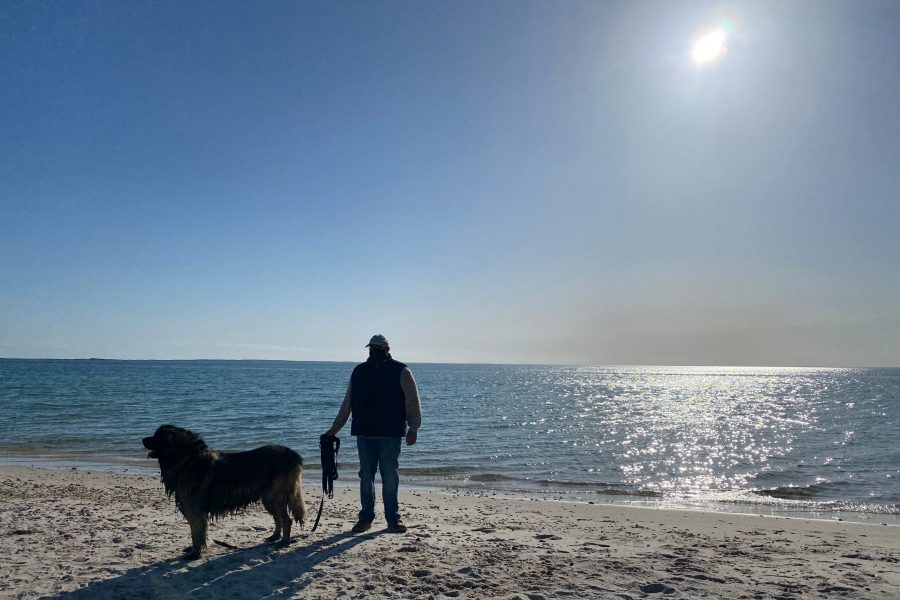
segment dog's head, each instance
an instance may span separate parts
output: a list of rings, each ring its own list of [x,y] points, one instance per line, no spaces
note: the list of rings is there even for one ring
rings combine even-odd
[[[146,457],[159,459],[160,464],[176,462],[188,455],[201,453],[207,448],[205,443],[199,435],[189,430],[170,425],[161,425],[152,436],[143,438],[142,444],[150,451]]]

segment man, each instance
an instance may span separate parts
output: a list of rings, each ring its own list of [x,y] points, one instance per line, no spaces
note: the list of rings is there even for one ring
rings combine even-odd
[[[351,435],[356,436],[360,467],[360,494],[361,508],[358,521],[351,530],[357,534],[370,529],[375,516],[375,498],[374,481],[376,471],[380,470],[385,517],[390,532],[405,533],[406,529],[399,514],[398,493],[399,482],[398,469],[401,440],[405,436],[407,446],[415,445],[421,421],[421,405],[415,381],[409,368],[391,357],[389,343],[383,335],[373,335],[368,345],[369,360],[354,367],[342,405],[331,427],[324,435],[333,436],[343,427],[352,413]]]

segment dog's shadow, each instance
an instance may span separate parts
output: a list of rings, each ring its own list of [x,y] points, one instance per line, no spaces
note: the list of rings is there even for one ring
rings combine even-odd
[[[315,566],[381,533],[377,531],[362,535],[344,532],[312,542],[307,538],[296,539],[287,550],[276,545],[264,544],[246,549],[236,550],[196,565],[179,558],[171,559],[148,566],[132,569],[116,577],[93,583],[77,590],[46,597],[54,599],[77,600],[115,598],[154,599],[201,598],[270,598],[290,597],[304,589],[312,580],[305,575]]]

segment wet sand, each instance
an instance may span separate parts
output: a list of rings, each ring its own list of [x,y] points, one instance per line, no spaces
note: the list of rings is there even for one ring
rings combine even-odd
[[[244,548],[236,551],[212,544],[202,559],[187,563],[178,556],[189,541],[187,524],[164,494],[158,478],[71,470],[50,470],[0,466],[0,598],[27,598],[493,598],[538,600],[542,598],[900,598],[900,527],[803,519],[506,498],[401,488],[401,506],[410,531],[402,535],[386,533],[382,519],[365,535],[349,533],[358,508],[355,488],[339,488],[326,504],[319,530],[308,534],[320,498],[317,477],[306,477],[305,488],[310,522],[288,547],[260,544],[271,532],[272,519],[259,507],[211,526],[210,537]]]

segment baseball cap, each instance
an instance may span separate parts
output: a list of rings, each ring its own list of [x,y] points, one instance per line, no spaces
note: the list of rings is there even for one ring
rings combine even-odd
[[[369,342],[365,347],[374,346],[389,346],[388,339],[387,341],[386,337],[380,334],[377,334],[372,336]]]

